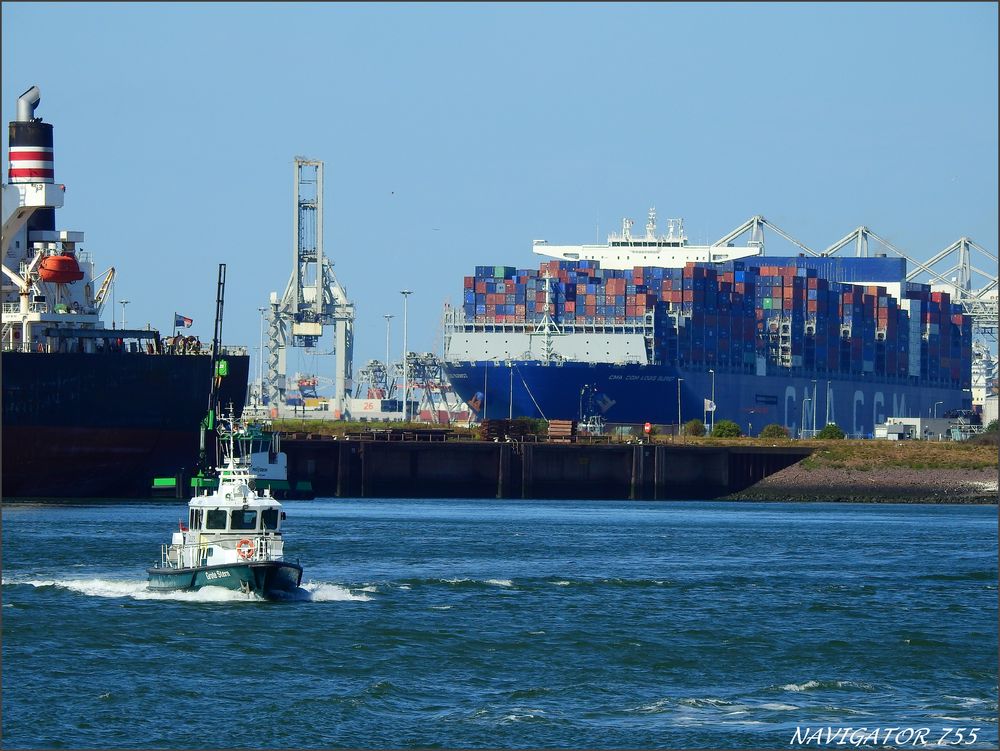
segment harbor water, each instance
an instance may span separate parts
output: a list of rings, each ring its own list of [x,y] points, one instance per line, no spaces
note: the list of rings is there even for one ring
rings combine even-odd
[[[779,748],[816,728],[927,728],[925,747],[997,747],[997,507],[963,506],[794,504],[319,500],[286,503],[286,556],[304,565],[303,588],[288,601],[266,602],[211,587],[196,593],[148,593],[145,571],[186,512],[183,502],[77,506],[5,505],[3,509],[2,709],[3,748],[515,748]],[[943,737],[947,728],[966,728],[962,744]]]

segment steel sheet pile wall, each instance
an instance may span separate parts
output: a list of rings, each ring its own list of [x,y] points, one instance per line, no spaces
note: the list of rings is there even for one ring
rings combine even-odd
[[[690,263],[683,268],[637,267],[631,270],[601,269],[597,261],[549,261],[536,270],[479,266],[474,276],[465,277],[464,312],[468,323],[533,326],[546,314],[546,285],[549,289],[548,313],[558,325],[607,326],[643,324],[652,312],[656,337],[651,343],[656,362],[740,372],[785,372],[790,375],[869,374],[876,378],[969,388],[971,377],[971,321],[945,293],[931,292],[929,285],[906,283],[904,259],[766,258],[715,263]],[[854,284],[846,282],[881,281],[901,291],[901,301],[881,284]]]

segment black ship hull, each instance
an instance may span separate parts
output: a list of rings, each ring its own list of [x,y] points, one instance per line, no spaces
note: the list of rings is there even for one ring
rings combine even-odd
[[[2,353],[3,420],[2,431],[2,493],[4,498],[148,498],[153,477],[192,473],[198,462],[200,425],[208,410],[211,366],[209,355],[188,355],[121,353]],[[248,355],[226,355],[228,372],[219,385],[219,404],[240,413],[244,407],[249,367]]]

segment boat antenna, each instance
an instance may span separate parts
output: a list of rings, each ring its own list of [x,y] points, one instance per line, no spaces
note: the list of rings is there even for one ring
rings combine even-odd
[[[219,365],[221,345],[225,290],[226,264],[220,262],[218,272],[216,311],[213,337],[211,349],[210,380],[211,378],[207,413],[201,424],[199,463],[201,470],[208,469],[208,441],[212,441],[213,455],[217,456],[217,443],[215,439],[215,427],[218,405],[218,388],[221,376]]]

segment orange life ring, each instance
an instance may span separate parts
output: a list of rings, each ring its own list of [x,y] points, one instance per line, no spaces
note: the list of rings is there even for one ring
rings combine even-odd
[[[239,556],[244,559],[249,559],[253,557],[255,550],[253,542],[250,539],[244,538],[237,543],[236,549]]]

